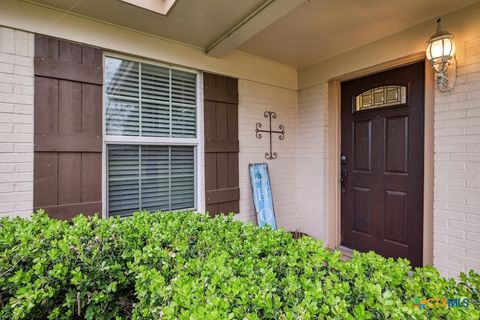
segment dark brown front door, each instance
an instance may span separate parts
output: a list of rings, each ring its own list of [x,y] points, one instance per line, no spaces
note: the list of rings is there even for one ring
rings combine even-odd
[[[386,257],[401,257],[408,258],[414,266],[422,266],[423,230],[423,184],[424,160],[424,61],[343,83],[341,88],[342,150],[341,168],[343,177],[341,198],[342,214],[342,245],[361,251],[374,251]]]

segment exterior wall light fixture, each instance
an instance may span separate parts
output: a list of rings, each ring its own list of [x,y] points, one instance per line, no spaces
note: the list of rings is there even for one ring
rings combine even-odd
[[[427,58],[436,74],[436,78],[437,88],[442,92],[449,92],[453,87],[456,77],[455,44],[453,40],[453,35],[446,31],[443,27],[440,18],[437,21],[437,31],[427,42],[426,54]]]

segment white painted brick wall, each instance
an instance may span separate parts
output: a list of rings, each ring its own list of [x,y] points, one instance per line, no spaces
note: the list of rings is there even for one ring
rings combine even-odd
[[[296,230],[298,226],[298,218],[296,214],[297,192],[297,92],[292,90],[284,89],[250,81],[239,80],[239,131],[240,151],[239,158],[240,212],[236,217],[244,221],[256,221],[252,198],[248,166],[252,162],[268,162],[272,191],[278,226],[283,227],[287,230]],[[276,112],[278,118],[272,121],[272,128],[277,128],[282,123],[285,127],[285,137],[283,141],[278,139],[278,135],[273,136],[273,151],[278,153],[278,158],[274,160],[265,160],[265,153],[269,151],[269,136],[264,134],[261,140],[257,139],[255,133],[255,123],[260,122],[268,129],[268,119],[263,118],[266,110]]]
[[[33,101],[34,81],[33,70],[34,38],[32,34],[7,28],[0,27],[0,217],[7,215],[16,216],[30,216],[33,206]]]
[[[434,177],[434,265],[440,270],[443,275],[454,277],[460,272],[471,269],[480,270],[480,37],[465,42],[457,43],[457,80],[452,91],[448,93],[435,92],[434,132],[435,150]]]
[[[298,141],[298,165],[297,169],[298,179],[298,195],[297,210],[299,218],[299,227],[301,231],[320,239],[326,240],[325,215],[327,204],[326,189],[327,177],[326,173],[327,153],[327,135],[328,125],[327,121],[328,111],[328,84],[323,84],[299,91],[298,100],[298,117],[299,125],[298,130],[299,134]]]

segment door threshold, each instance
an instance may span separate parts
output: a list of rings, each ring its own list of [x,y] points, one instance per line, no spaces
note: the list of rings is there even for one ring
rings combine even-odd
[[[353,256],[353,249],[351,249],[341,245],[340,245],[336,247],[336,250],[340,251],[342,254],[341,259],[344,260],[350,260]]]

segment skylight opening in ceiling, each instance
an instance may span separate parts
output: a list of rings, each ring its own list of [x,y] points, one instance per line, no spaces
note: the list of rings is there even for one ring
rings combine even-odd
[[[120,1],[151,11],[164,15],[168,15],[173,7],[177,0],[120,0]]]

